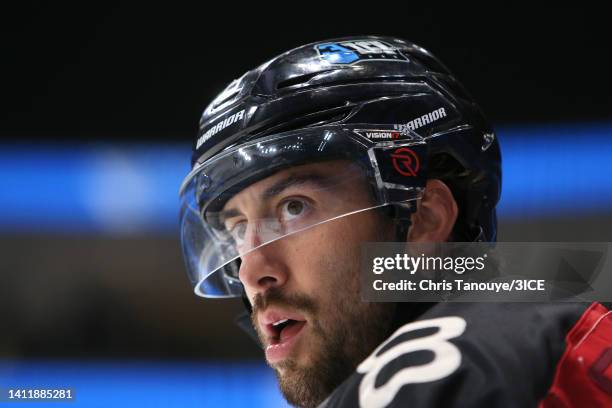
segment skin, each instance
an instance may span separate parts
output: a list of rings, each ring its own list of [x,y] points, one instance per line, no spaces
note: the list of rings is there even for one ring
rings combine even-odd
[[[360,243],[370,241],[393,241],[395,237],[392,221],[379,210],[368,210],[316,225],[243,254],[239,276],[253,309],[252,321],[264,346],[271,344],[260,322],[264,313],[274,308],[300,314],[306,322],[286,358],[269,364],[276,372],[282,392],[291,404],[303,407],[316,407],[389,335],[396,305],[389,303],[369,303],[360,301],[359,288]],[[373,200],[365,180],[353,165],[345,161],[332,161],[301,166],[281,171],[246,188],[227,202],[223,210],[229,212],[224,223],[237,239],[243,252],[257,247],[271,237],[293,231],[337,215],[372,206]],[[422,198],[417,203],[417,210],[412,216],[412,225],[408,232],[407,240],[415,242],[439,242],[447,240],[457,217],[457,205],[448,187],[440,180],[429,180]],[[305,175],[323,176],[340,175],[337,180],[351,180],[323,186],[308,182],[294,184],[272,196],[263,197],[264,193],[284,180]],[[257,227],[255,220],[276,220]]]

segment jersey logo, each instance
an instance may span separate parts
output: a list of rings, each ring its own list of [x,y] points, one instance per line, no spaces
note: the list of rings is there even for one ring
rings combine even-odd
[[[329,43],[323,43],[315,45],[315,49],[319,54],[322,60],[332,64],[351,64],[358,61],[365,60],[409,60],[400,51],[397,47],[391,45],[385,42],[376,40],[365,40],[361,41],[349,41]]]
[[[447,340],[461,336],[466,328],[466,322],[462,317],[451,316],[409,323],[401,327],[375,350],[371,355],[358,366],[357,372],[365,374],[361,381],[359,389],[359,407],[382,408],[391,403],[403,385],[407,384],[431,382],[444,378],[452,374],[461,365],[461,352],[456,346]],[[415,366],[402,367],[382,385],[376,387],[375,382],[378,375],[388,364],[406,354],[421,351],[427,351],[433,354],[433,358],[430,362]],[[432,328],[437,329],[434,333],[398,343],[389,348],[389,344],[404,334]]]

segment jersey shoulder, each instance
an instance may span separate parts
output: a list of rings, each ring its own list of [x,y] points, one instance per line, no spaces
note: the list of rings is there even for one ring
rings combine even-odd
[[[551,386],[557,364],[565,350],[565,337],[589,307],[586,303],[539,304],[529,303],[442,303],[433,307],[416,320],[400,327],[357,367],[356,372],[334,391],[322,407],[390,407],[408,405],[418,407],[488,406],[493,407],[536,406]]]

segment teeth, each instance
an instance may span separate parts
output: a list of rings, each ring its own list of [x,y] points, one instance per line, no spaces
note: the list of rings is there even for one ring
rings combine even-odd
[[[275,327],[288,321],[290,319],[282,319],[284,320],[280,320],[274,323],[273,324],[274,328]]]

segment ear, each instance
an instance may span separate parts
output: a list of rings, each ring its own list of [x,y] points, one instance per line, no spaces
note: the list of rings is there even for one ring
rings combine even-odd
[[[458,215],[458,206],[448,186],[442,181],[435,179],[431,179],[427,181],[422,198],[417,201],[417,211],[411,215],[411,226],[408,232],[408,241],[413,242],[444,242],[448,240]]]

